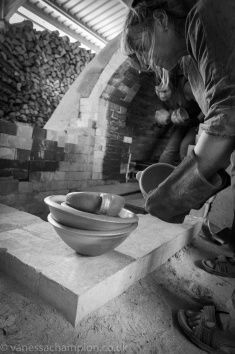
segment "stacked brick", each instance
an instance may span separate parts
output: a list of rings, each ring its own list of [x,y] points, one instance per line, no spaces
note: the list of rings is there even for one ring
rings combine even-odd
[[[28,124],[16,122],[16,123],[0,121],[0,202],[17,207],[35,214],[44,216],[46,211],[43,201],[43,197],[52,194],[65,194],[71,191],[83,189],[90,184],[92,172],[92,165],[94,150],[94,131],[91,127],[81,129],[79,133],[66,133],[34,127]]]
[[[106,150],[103,162],[103,178],[124,181],[130,152],[130,144],[124,141],[124,136],[133,137],[133,131],[127,124],[127,110],[131,102],[141,86],[137,71],[131,67],[128,62],[124,62],[110,79],[102,95],[103,99],[109,102],[107,113]]]
[[[128,107],[127,112],[127,126],[131,127],[133,140],[132,147],[131,145],[132,160],[137,161],[158,160],[159,157],[168,139],[165,134],[165,128],[159,128],[155,123],[155,114],[156,110],[162,108],[162,104],[155,93],[155,79],[153,73],[142,73],[140,76],[141,87],[131,103]]]
[[[58,31],[49,32],[45,30],[41,32],[34,30],[31,21],[25,21],[20,24],[10,25],[6,33],[0,33],[0,119],[4,119],[10,121],[26,122],[41,127],[47,122],[54,110],[69,87],[84,68],[85,66],[94,56],[91,52],[79,47],[80,42],[70,43],[68,36],[60,37]]]

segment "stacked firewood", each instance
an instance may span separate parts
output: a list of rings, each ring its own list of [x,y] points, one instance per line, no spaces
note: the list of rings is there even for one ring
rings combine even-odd
[[[91,52],[79,47],[80,42],[70,43],[68,36],[60,37],[58,31],[50,32],[46,30],[40,32],[34,29],[31,21],[25,21],[20,24],[9,25],[9,27],[5,33],[0,33],[0,119],[13,121],[28,122],[42,127],[48,120],[63,96],[70,86],[81,72],[85,66],[94,56]]]

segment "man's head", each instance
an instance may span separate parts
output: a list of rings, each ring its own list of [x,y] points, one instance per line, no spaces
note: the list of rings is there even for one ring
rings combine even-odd
[[[126,54],[136,58],[141,68],[145,68],[148,67],[156,72],[157,67],[161,67],[170,70],[174,68],[181,56],[185,55],[186,51],[184,34],[185,16],[180,9],[179,4],[171,8],[169,2],[174,3],[171,1],[178,2],[175,0],[157,0],[153,1],[143,2],[131,9],[127,17],[123,33],[122,40],[123,47]]]
[[[168,85],[168,87],[164,89],[159,89],[156,85],[155,87],[155,91],[160,100],[164,102],[169,100],[172,96],[172,90]]]

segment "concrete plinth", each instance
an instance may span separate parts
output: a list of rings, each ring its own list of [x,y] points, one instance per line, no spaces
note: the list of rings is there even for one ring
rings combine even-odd
[[[51,225],[34,216],[0,204],[1,215],[0,242],[0,268],[23,284],[63,314],[68,321],[75,325],[85,316],[120,294],[136,281],[142,278],[154,270],[191,241],[193,236],[198,233],[201,223],[200,218],[193,218],[181,225],[174,225],[163,222],[149,215],[140,215],[138,228],[118,247],[113,251],[98,257],[86,257],[78,255],[63,242],[56,233]]]

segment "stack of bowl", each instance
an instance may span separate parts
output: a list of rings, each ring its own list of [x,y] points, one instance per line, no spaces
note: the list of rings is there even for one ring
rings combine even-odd
[[[46,197],[43,201],[48,205],[50,212],[48,219],[49,223],[53,226],[55,230],[64,242],[78,253],[87,256],[97,256],[112,250],[125,240],[138,225],[138,216],[124,208],[124,198],[108,193],[80,192],[76,192],[65,195],[54,195]],[[93,209],[89,200],[97,200],[101,198],[102,202],[97,210]],[[109,203],[114,200],[117,203]],[[76,203],[71,203],[74,199]]]

